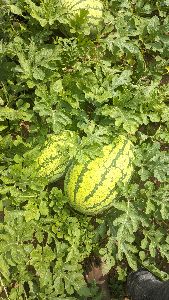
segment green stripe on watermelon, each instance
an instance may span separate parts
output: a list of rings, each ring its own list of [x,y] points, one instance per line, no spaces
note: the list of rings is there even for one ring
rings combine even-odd
[[[100,157],[91,161],[88,166],[88,170],[84,176],[83,181],[76,196],[76,202],[81,203],[83,206],[83,199],[85,199],[87,195],[91,192],[97,183],[102,181],[102,176],[103,176],[102,172],[108,174],[107,170],[103,171],[105,169],[111,165],[111,169],[113,168],[112,161],[112,160],[116,161],[118,157],[118,153],[124,145],[122,139],[114,148],[112,145],[108,145],[103,147],[104,155],[101,159]],[[94,192],[97,193],[97,190]],[[102,190],[103,194],[104,190]],[[100,194],[99,197],[101,197]],[[112,151],[109,150],[111,149]],[[85,185],[85,190],[84,188]]]
[[[82,168],[81,172],[76,183],[74,191],[74,202],[76,202],[76,196],[77,194],[81,183],[83,183],[84,175],[85,173],[86,175],[87,171],[89,171],[88,165],[90,164],[88,163],[86,163]]]
[[[49,182],[52,182],[60,178],[66,171],[73,157],[72,153],[73,153],[71,149],[77,147],[78,141],[78,137],[75,132],[69,131],[70,130],[66,130],[61,133],[57,135],[55,134],[51,134],[47,136],[47,140],[44,145],[40,152],[40,153],[36,160],[37,172],[37,177],[42,177],[47,178]]]
[[[87,165],[89,164],[87,164],[85,165],[84,166],[81,171],[80,176],[79,174],[78,180],[75,187],[74,192],[74,200],[76,203],[76,196],[80,185],[83,181],[84,174],[88,171]]]
[[[100,203],[96,204],[92,207],[85,207],[83,208],[79,206],[80,207],[74,206],[74,207],[77,211],[77,208],[80,212],[85,213],[87,213],[89,215],[95,215],[103,212],[112,206],[112,201],[114,200],[118,193],[117,190],[117,183],[116,186],[112,189],[109,192],[109,193],[106,198],[103,199]],[[123,174],[122,180],[124,180],[126,179],[128,175],[127,174]],[[106,206],[105,203],[108,198],[109,202]],[[104,208],[103,206],[102,204],[104,204]],[[109,199],[110,197],[110,201]],[[132,165],[131,166],[132,168]]]
[[[85,198],[83,202],[85,202],[86,203],[88,199],[90,199],[94,194],[101,185],[102,187],[102,182],[103,184],[105,177],[106,179],[106,175],[108,175],[110,169],[115,166],[116,161],[123,151],[125,147],[128,142],[127,140],[123,145],[122,149],[120,149],[120,150],[115,157],[108,168],[106,170],[101,177],[101,180],[96,184],[94,188]],[[111,157],[111,153],[112,153],[114,149],[113,148],[110,154]]]
[[[119,193],[119,188],[117,192],[117,183],[121,181],[123,185],[130,179],[133,169],[131,166],[131,162],[134,156],[133,148],[133,144],[129,141],[123,136],[121,136],[115,140],[113,145],[104,146],[104,156],[101,158],[97,158],[84,165],[75,162],[70,171],[65,184],[65,191],[70,200],[70,204],[76,209],[82,212],[89,214],[94,214],[102,211],[106,208],[112,205],[112,199]]]
[[[89,171],[88,167],[89,163],[87,162],[86,164],[82,165],[78,164],[78,163],[76,160],[73,165],[71,167],[66,175],[65,182],[66,183],[65,186],[67,186],[67,184],[70,180],[71,181],[70,175],[71,171],[75,171],[73,169],[77,167],[78,165],[78,169],[81,168],[81,172],[80,170],[77,181],[75,187],[74,192],[74,196],[73,198],[75,202],[76,196],[76,195],[80,186],[80,185],[83,181],[84,177],[84,174],[88,171]],[[110,153],[113,152],[113,148],[110,152]],[[106,162],[106,159],[105,160]]]
[[[98,202],[100,207],[100,203],[101,203],[105,202],[102,200],[107,199],[110,203],[111,199],[108,200],[110,191],[111,189],[111,191],[116,187],[116,183],[120,180],[124,180],[123,179],[125,175],[126,174],[122,174],[122,171],[120,169],[114,168],[114,172],[118,173],[118,181],[113,181],[115,182],[112,184],[111,183],[112,188],[109,188],[106,181],[105,180],[99,188],[98,188],[93,196],[94,197],[89,198],[87,202],[80,203],[82,207],[86,207],[85,208],[98,206]],[[113,195],[115,197],[116,195],[117,194]],[[105,206],[107,201],[104,204]],[[111,181],[107,182],[110,183],[110,182]],[[117,178],[115,179],[117,180]]]
[[[85,211],[89,211],[91,212],[88,212],[92,214],[92,210],[94,210],[94,214],[97,213],[102,212],[103,210],[103,208],[102,204],[106,202],[109,198],[111,198],[109,203],[106,205],[104,205],[104,210],[109,209],[107,208],[111,207],[112,202],[116,195],[118,194],[117,189],[117,182],[116,185],[113,189],[112,188],[109,192],[106,198],[103,199],[100,203],[96,204],[92,207],[87,207],[86,206]],[[127,180],[128,174],[123,174],[123,176],[121,180],[124,181],[125,181],[126,178]],[[114,192],[116,192],[116,194],[114,195],[111,194]],[[131,167],[133,170],[132,166]]]

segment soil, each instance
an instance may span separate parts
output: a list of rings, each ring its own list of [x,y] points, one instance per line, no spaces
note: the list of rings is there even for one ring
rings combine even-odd
[[[101,298],[103,300],[129,300],[126,295],[125,288],[125,283],[118,281],[117,282],[117,277],[116,270],[112,268],[108,274],[103,274],[102,269],[103,269],[103,265],[101,261],[100,261],[98,257],[91,257],[85,261],[84,268],[84,277],[89,286],[90,286],[92,282],[96,283],[100,290]]]

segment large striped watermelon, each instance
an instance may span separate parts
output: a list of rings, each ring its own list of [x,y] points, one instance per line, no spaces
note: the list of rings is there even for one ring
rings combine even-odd
[[[112,206],[113,200],[117,196],[119,192],[119,188],[117,186],[118,183],[126,184],[129,180],[133,171],[132,162],[134,155],[134,147],[132,143],[124,136],[120,135],[119,137],[115,139],[113,143],[109,145],[105,145],[103,148],[103,157],[99,157],[95,158],[84,164],[82,164],[76,161],[71,166],[66,175],[65,182],[65,192],[69,199],[70,203],[73,207],[79,211],[90,215],[95,214],[101,213],[106,209]]]
[[[37,176],[39,177],[43,177],[47,178],[49,182],[52,182],[58,179],[65,173],[66,169],[70,162],[72,158],[76,148],[78,142],[78,138],[75,132],[69,131],[70,130],[66,130],[61,133],[62,134],[55,135],[57,134],[52,134],[48,135],[47,139],[44,146],[36,160],[37,168]]]
[[[59,0],[59,3],[60,1],[62,7],[64,8],[67,13],[67,14],[71,19],[74,18],[75,15],[80,13],[80,10],[87,10],[88,14],[87,16],[88,22],[89,24],[94,25],[98,25],[102,17],[103,5],[101,1],[97,0]]]

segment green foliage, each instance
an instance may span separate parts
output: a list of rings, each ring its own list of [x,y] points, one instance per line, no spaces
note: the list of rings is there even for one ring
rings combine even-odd
[[[168,220],[169,216],[169,158],[167,150],[169,149],[169,74],[169,32],[168,1],[152,1],[104,0],[103,23],[99,25],[95,34],[91,34],[83,12],[73,22],[67,17],[64,9],[60,7],[59,2],[52,0],[43,1],[19,0],[0,0],[0,25],[3,29],[0,33],[0,192],[0,269],[1,295],[2,299],[61,299],[97,299],[98,291],[94,286],[89,288],[84,280],[83,273],[84,260],[92,254],[101,256],[105,274],[113,267],[117,272],[120,280],[124,280],[129,268],[135,269],[142,264],[161,278],[167,278],[165,265],[169,258]],[[130,185],[123,189],[119,198],[114,201],[112,209],[104,214],[93,218],[81,215],[71,209],[62,190],[63,182],[59,181],[49,185],[46,178],[36,179],[36,170],[33,163],[48,133],[59,133],[66,129],[77,132],[81,140],[76,158],[81,161],[101,155],[102,145],[110,143],[114,137],[123,134],[130,138],[135,145],[134,173]]]

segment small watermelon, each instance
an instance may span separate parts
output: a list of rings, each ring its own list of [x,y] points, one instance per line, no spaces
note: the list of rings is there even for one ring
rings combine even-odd
[[[67,195],[71,205],[77,210],[81,212],[86,214],[93,215],[100,213],[109,208],[113,205],[113,201],[119,192],[119,187],[116,185],[119,183],[123,185],[128,182],[132,174],[133,168],[132,163],[134,156],[134,147],[131,141],[122,135],[114,140],[112,144],[106,145],[103,148],[103,156],[91,160],[83,164],[76,161],[72,163],[66,175],[65,182],[65,194]]]
[[[51,182],[55,181],[61,177],[65,172],[75,152],[78,142],[78,138],[75,132],[69,131],[70,130],[66,130],[61,133],[62,134],[55,135],[57,134],[49,134],[43,148],[40,153],[36,160],[37,168],[37,176],[39,177],[43,177],[47,178],[49,182]]]
[[[98,25],[102,18],[103,5],[101,1],[97,0],[92,0],[94,1],[88,0],[60,0],[60,3],[63,8],[67,11],[67,15],[72,19],[76,16],[75,15],[80,13],[80,10],[87,10],[88,14],[87,17],[89,26],[90,25]]]

